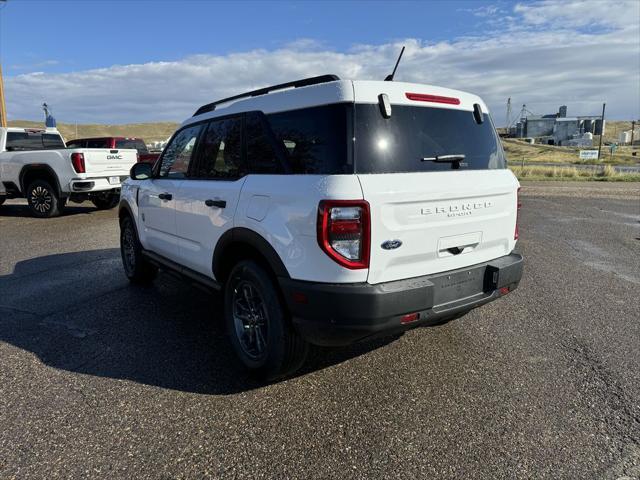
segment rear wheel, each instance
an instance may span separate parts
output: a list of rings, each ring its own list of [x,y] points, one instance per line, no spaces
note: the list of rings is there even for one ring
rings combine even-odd
[[[113,193],[106,193],[92,198],[92,202],[99,210],[103,210],[115,208],[119,203],[120,198],[119,194]]]
[[[249,259],[240,262],[233,268],[225,285],[225,321],[231,342],[237,355],[245,366],[261,380],[275,380],[293,373],[303,365],[310,347],[293,329],[285,306],[283,305],[273,280],[261,266]]]
[[[157,273],[157,267],[149,263],[142,255],[142,247],[138,239],[133,221],[129,216],[125,216],[121,221],[121,232],[120,237],[121,255],[126,276],[127,276],[132,283],[145,284],[151,283],[154,279]]]
[[[49,183],[43,180],[35,180],[28,185],[27,190],[27,195],[28,205],[31,213],[34,217],[43,218],[53,217],[59,215],[64,207],[65,202],[64,199],[60,199],[55,190]]]

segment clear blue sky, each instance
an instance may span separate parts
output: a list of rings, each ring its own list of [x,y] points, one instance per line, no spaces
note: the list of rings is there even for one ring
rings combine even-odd
[[[234,2],[176,1],[9,0],[1,13],[0,51],[6,75],[15,75],[31,71],[65,72],[113,65],[177,60],[188,55],[201,53],[221,55],[261,48],[272,50],[293,41],[306,38],[321,42],[327,49],[344,52],[355,44],[381,44],[404,38],[420,38],[434,42],[478,33],[478,18],[470,11],[495,3],[480,0],[401,2],[381,1],[341,2],[296,2],[238,1]]]

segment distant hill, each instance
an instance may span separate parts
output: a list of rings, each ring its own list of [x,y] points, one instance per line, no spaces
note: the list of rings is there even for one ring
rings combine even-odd
[[[76,136],[76,124],[58,123],[58,129],[66,140],[71,140],[77,138],[97,137],[106,136],[115,136],[138,137],[143,138],[147,143],[157,141],[163,141],[169,138],[179,125],[178,123],[168,122],[160,122],[158,123],[143,123],[112,125],[90,124],[78,124]],[[604,141],[617,142],[618,138],[620,132],[631,129],[631,121],[606,121]],[[30,128],[43,128],[44,122],[16,120],[7,122],[12,126]],[[598,136],[593,141],[597,145]]]
[[[56,124],[58,129],[66,140],[71,140],[77,138],[115,136],[136,137],[143,138],[147,143],[167,140],[180,124],[171,122],[161,122],[159,123],[143,123],[112,125],[90,124],[77,124],[77,136],[76,134],[76,124],[60,123]],[[12,127],[37,128],[44,128],[44,122],[16,120],[14,121],[9,121],[8,125]]]

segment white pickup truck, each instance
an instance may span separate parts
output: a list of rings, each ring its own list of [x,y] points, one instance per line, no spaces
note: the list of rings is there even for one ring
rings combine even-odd
[[[133,149],[105,149],[67,148],[59,132],[53,129],[0,128],[0,205],[8,198],[26,198],[32,215],[36,217],[50,217],[59,215],[68,200],[79,203],[90,199],[98,209],[112,209],[118,204],[121,182],[128,177],[130,168],[137,162],[137,151]]]

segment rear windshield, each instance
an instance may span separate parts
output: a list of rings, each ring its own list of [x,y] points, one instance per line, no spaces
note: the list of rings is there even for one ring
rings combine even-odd
[[[144,154],[148,153],[148,150],[144,142],[140,139],[122,139],[116,141],[115,147],[119,149],[136,149],[139,153]]]
[[[457,167],[463,170],[481,170],[505,168],[504,155],[493,125],[488,115],[484,114],[484,122],[477,125],[472,112],[450,109],[396,105],[392,106],[391,117],[387,119],[382,116],[378,105],[355,104],[355,156],[356,173],[382,173],[444,171]],[[453,163],[439,163],[422,159],[447,155],[464,156],[464,159]]]
[[[64,142],[59,134],[53,134],[38,132],[7,132],[6,150],[34,150],[57,149],[61,149],[65,148]]]

